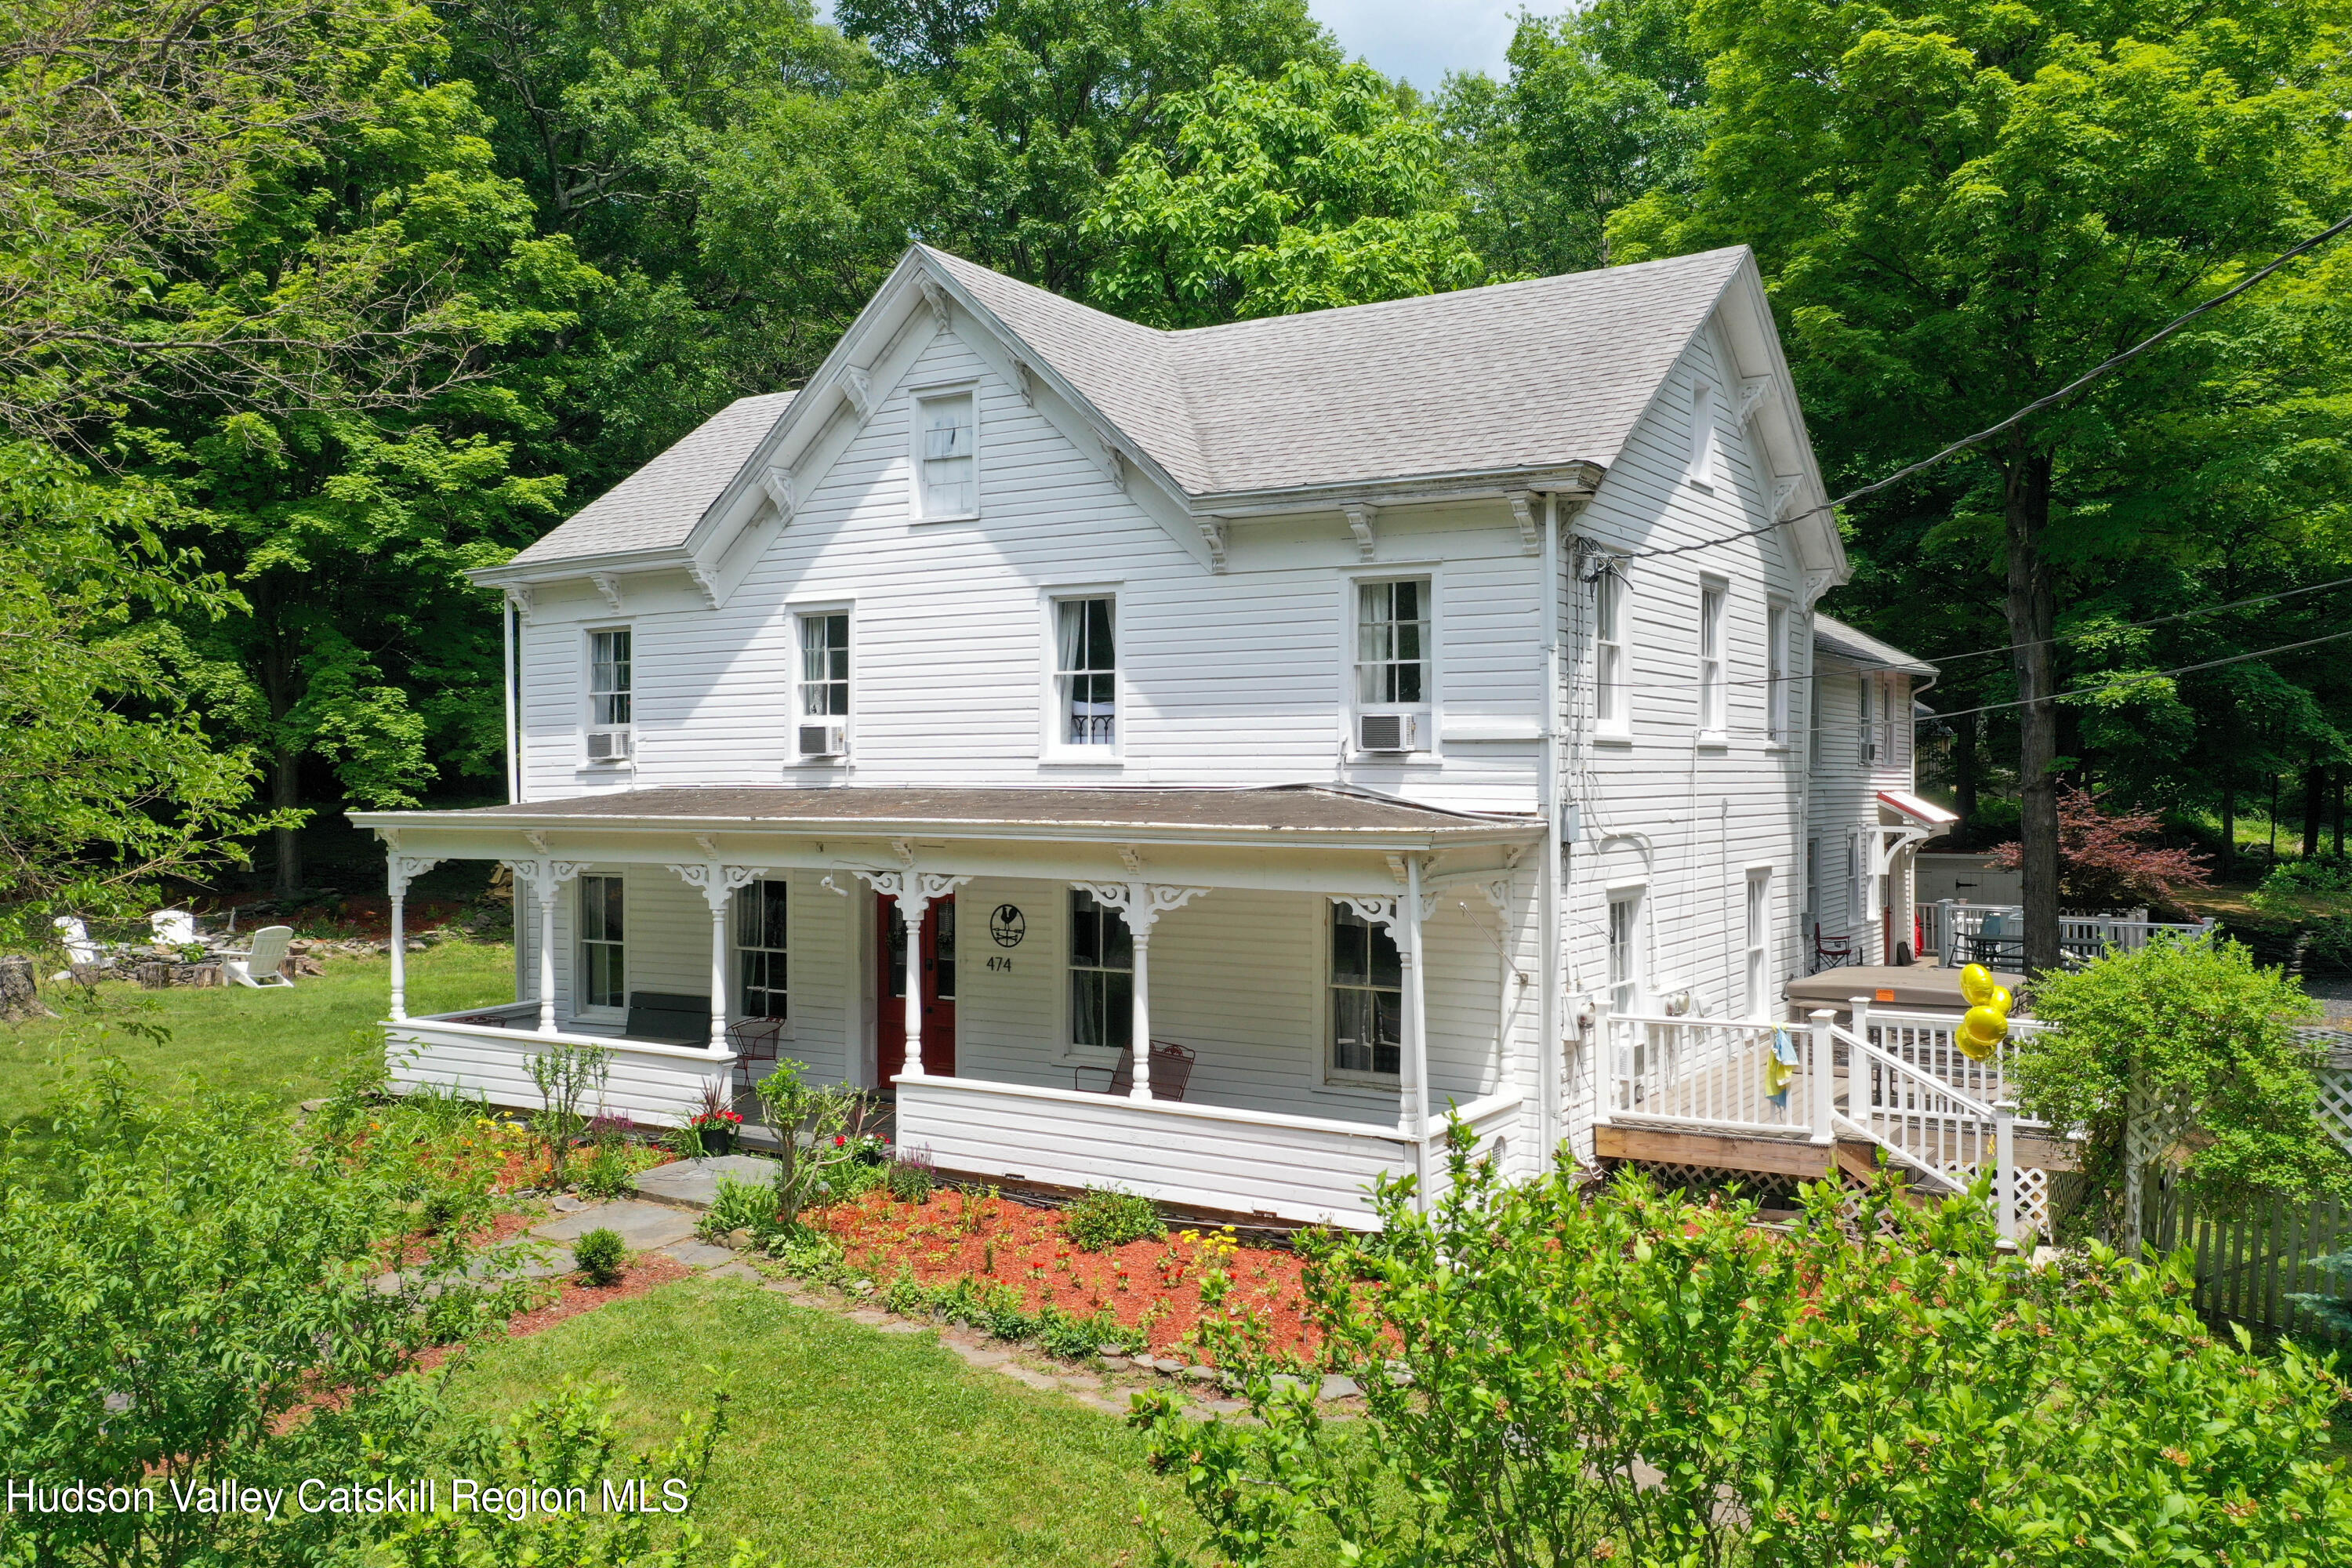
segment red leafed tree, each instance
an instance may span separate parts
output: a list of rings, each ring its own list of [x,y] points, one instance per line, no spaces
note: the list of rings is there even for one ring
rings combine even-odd
[[[2126,908],[2169,900],[2176,887],[2207,887],[2211,879],[2206,861],[2192,850],[2162,847],[2148,842],[2161,831],[2158,818],[2152,812],[2107,814],[2099,807],[2099,796],[2078,786],[2062,785],[2060,793],[2060,903],[2068,912],[2090,912]],[[1997,847],[1991,854],[1996,864],[2012,869],[2021,864],[2021,846],[2014,841]]]

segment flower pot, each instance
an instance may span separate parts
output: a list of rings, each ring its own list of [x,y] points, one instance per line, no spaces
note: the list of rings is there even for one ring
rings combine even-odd
[[[706,1157],[730,1154],[734,1150],[737,1135],[736,1130],[730,1127],[706,1125],[699,1129],[701,1153]]]

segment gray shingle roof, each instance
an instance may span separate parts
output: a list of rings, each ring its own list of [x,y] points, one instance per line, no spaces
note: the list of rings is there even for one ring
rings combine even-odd
[[[1814,617],[1813,642],[1817,649],[1851,662],[1883,667],[1915,674],[1932,675],[1938,673],[1936,667],[1818,611]]]
[[[1088,308],[943,252],[919,247],[929,258],[1192,496],[1589,464],[1607,467],[1747,256],[1743,247],[1433,296],[1176,331],[1153,330]],[[791,393],[740,398],[516,557],[515,565],[682,545],[785,410]]]
[[[927,253],[990,312],[1042,355],[1190,492],[1198,495],[1585,462],[1610,465],[1660,384],[1745,258],[1745,249],[1732,248],[1630,266],[1361,306],[1168,332],[1138,327],[936,250]]]
[[[577,557],[672,547],[681,543],[780,416],[794,394],[785,392],[739,398],[515,557],[513,564],[527,565]]]

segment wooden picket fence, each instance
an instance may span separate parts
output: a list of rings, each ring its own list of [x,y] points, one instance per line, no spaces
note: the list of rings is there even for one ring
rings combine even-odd
[[[2288,1300],[2298,1293],[2352,1297],[2352,1282],[2316,1268],[2315,1259],[2352,1248],[2352,1211],[2334,1201],[2268,1200],[2245,1215],[2219,1216],[2199,1213],[2197,1204],[2167,1178],[2152,1182],[2147,1211],[2154,1216],[2152,1241],[2164,1251],[2192,1247],[2197,1285],[2195,1303],[2201,1315],[2276,1333],[2314,1328],[2308,1311]]]

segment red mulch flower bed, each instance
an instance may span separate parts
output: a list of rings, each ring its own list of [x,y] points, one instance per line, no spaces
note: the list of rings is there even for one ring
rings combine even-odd
[[[1201,1279],[1223,1252],[1223,1268],[1233,1283],[1221,1310],[1244,1312],[1263,1327],[1270,1348],[1307,1356],[1316,1342],[1301,1317],[1301,1258],[1288,1251],[1234,1244],[1221,1233],[1175,1230],[1164,1240],[1136,1241],[1099,1254],[1081,1251],[1066,1237],[1059,1212],[976,1194],[942,1189],[921,1205],[906,1205],[878,1191],[812,1217],[841,1243],[850,1262],[885,1284],[909,1271],[925,1285],[948,1284],[967,1277],[982,1286],[1007,1285],[1020,1291],[1026,1312],[1051,1305],[1079,1317],[1108,1311],[1122,1325],[1140,1329],[1153,1352],[1183,1348],[1201,1323]]]
[[[659,1252],[647,1252],[632,1258],[614,1285],[592,1287],[572,1275],[552,1282],[560,1288],[556,1298],[537,1308],[515,1315],[505,1324],[506,1338],[519,1338],[541,1331],[559,1322],[616,1301],[646,1293],[658,1287],[689,1277],[694,1271],[687,1266]],[[456,1349],[452,1346],[435,1346],[418,1358],[419,1370],[429,1370],[441,1364]]]

